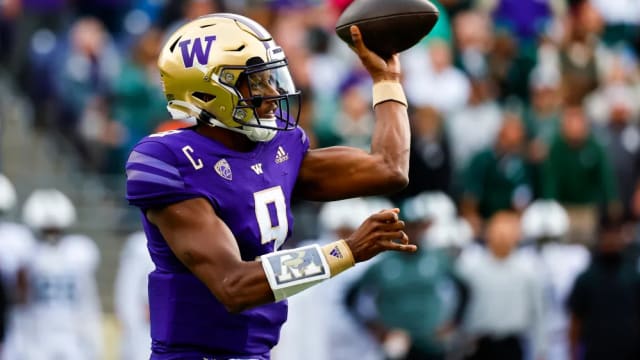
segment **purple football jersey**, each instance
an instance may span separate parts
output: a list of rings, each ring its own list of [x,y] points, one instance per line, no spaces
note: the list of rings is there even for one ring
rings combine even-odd
[[[127,163],[127,200],[142,210],[165,205],[196,197],[208,198],[218,215],[230,229],[236,238],[243,260],[251,261],[280,247],[289,236],[294,225],[290,207],[291,197],[302,160],[309,147],[308,139],[301,128],[290,131],[280,131],[270,142],[259,142],[251,153],[233,151],[189,128],[150,135],[139,142],[131,153]],[[277,343],[280,329],[287,316],[287,301],[256,307],[238,314],[230,314],[204,284],[193,275],[174,255],[156,226],[148,222],[143,214],[142,221],[148,240],[148,247],[156,268],[149,276],[149,293],[153,359],[184,359],[190,356],[220,359],[238,357],[267,359],[271,348]]]

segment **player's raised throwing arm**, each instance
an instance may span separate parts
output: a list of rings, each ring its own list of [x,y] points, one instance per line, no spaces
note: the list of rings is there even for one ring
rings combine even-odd
[[[334,147],[310,150],[303,161],[296,188],[296,194],[306,199],[327,201],[359,196],[384,194],[399,191],[407,185],[408,181],[410,134],[406,100],[400,83],[401,73],[398,55],[394,55],[390,60],[386,61],[365,47],[358,29],[354,25],[351,29],[354,45],[354,50],[370,74],[374,83],[373,92],[376,122],[372,140],[371,151],[368,153],[359,149],[347,147]]]
[[[345,246],[334,245],[338,248],[320,247],[316,245],[263,255],[260,261],[243,261],[235,238],[227,226],[215,213],[209,202],[201,197],[169,205],[165,207],[148,210],[146,215],[150,222],[157,226],[173,252],[188,269],[203,282],[222,304],[231,312],[237,312],[259,305],[283,299],[333,276],[351,266],[356,262],[364,261],[385,250],[408,251],[415,251],[415,246],[408,244],[408,239],[403,231],[405,223],[398,219],[397,210],[386,210],[372,215],[348,238],[343,242]],[[285,276],[297,276],[296,281],[287,282]],[[339,258],[331,259],[336,254],[331,251],[342,252]]]

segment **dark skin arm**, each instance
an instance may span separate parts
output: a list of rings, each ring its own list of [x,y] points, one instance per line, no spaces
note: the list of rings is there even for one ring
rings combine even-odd
[[[236,240],[226,224],[217,216],[209,202],[202,198],[195,198],[170,205],[166,207],[148,210],[146,215],[150,222],[157,226],[173,252],[177,257],[195,276],[201,280],[224,306],[231,312],[239,312],[252,307],[275,301],[260,261],[242,261]],[[404,223],[398,219],[397,209],[382,211],[371,216],[346,240],[352,251],[356,262],[364,261],[383,251],[390,250],[414,252],[416,246],[408,244],[408,239],[403,231]],[[399,238],[399,242],[392,241]]]
[[[367,152],[359,149],[340,146],[310,150],[303,161],[296,186],[296,195],[309,200],[324,201],[338,200],[351,197],[386,194],[398,191],[405,187],[408,183],[410,131],[406,106],[394,101],[387,101],[376,105],[375,110],[376,123],[372,138],[371,151]],[[394,55],[390,60],[386,61],[365,47],[359,30],[353,25],[351,32],[354,44],[353,48],[375,83],[382,81],[400,81],[401,73],[398,55]]]

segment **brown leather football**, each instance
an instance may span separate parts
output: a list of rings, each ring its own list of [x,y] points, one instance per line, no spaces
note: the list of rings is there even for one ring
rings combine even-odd
[[[336,24],[336,32],[339,37],[348,44],[352,44],[350,29],[350,25],[357,25],[361,31],[365,45],[370,49],[385,59],[389,58],[392,54],[401,52],[415,45],[432,30],[436,23],[439,15],[437,7],[428,0],[355,0],[343,11]]]

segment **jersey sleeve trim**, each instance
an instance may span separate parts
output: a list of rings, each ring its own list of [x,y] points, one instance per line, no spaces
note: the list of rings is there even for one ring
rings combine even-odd
[[[184,181],[179,180],[175,180],[169,179],[163,176],[154,174],[141,170],[127,169],[126,173],[129,181],[139,181],[148,183],[152,183],[169,186],[170,187],[184,189],[185,185]]]
[[[191,190],[177,165],[177,160],[174,153],[167,145],[157,141],[142,141],[131,152],[126,164],[127,186],[127,199],[130,204],[144,209],[157,206],[162,206],[202,195]]]
[[[157,169],[176,176],[176,177],[180,177],[180,173],[178,169],[172,165],[158,159],[139,152],[134,150],[131,154],[129,158],[129,164],[143,164],[150,167]]]

